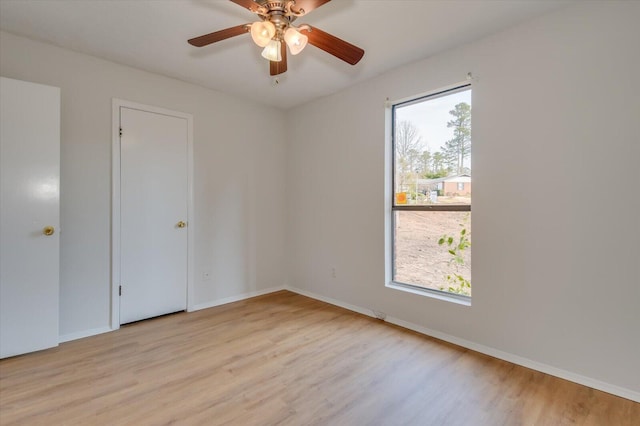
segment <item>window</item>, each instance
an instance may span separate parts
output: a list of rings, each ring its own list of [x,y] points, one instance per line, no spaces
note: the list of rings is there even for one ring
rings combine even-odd
[[[392,183],[390,230],[390,277],[392,285],[428,294],[469,302],[471,294],[471,86],[466,84],[452,89],[395,103],[391,107],[392,135],[390,179]]]

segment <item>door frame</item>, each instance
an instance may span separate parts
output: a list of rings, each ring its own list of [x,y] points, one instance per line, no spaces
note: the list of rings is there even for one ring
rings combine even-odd
[[[187,249],[187,311],[191,311],[193,306],[194,282],[194,232],[193,167],[193,115],[116,98],[112,98],[112,203],[111,226],[111,315],[110,322],[112,331],[120,328],[120,303],[119,288],[121,281],[121,243],[120,238],[121,224],[120,220],[121,210],[121,200],[120,187],[121,183],[120,108],[123,107],[180,118],[187,120]]]

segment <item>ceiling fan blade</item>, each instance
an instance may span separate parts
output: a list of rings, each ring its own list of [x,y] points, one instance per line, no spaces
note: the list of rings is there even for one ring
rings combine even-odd
[[[270,61],[270,75],[273,76],[281,74],[287,71],[287,56],[286,45],[283,41],[281,44],[281,54],[282,60],[278,62]]]
[[[308,42],[309,43],[330,54],[352,65],[356,64],[360,61],[364,54],[364,50],[356,46],[336,37],[317,28],[309,26],[307,30]]]
[[[261,6],[252,0],[230,0],[234,3],[251,11],[252,12],[256,13],[260,7]]]
[[[315,9],[332,0],[296,0],[292,8],[296,13],[304,11],[304,15]]]
[[[190,44],[197,47],[201,47],[223,40],[249,32],[250,24],[244,24],[238,26],[232,27],[222,30],[190,39],[188,42]]]

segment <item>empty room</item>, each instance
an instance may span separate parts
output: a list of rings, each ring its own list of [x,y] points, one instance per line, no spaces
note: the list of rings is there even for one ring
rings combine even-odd
[[[640,115],[640,1],[557,0],[0,0],[0,425],[637,425],[640,420],[640,139],[637,132]]]

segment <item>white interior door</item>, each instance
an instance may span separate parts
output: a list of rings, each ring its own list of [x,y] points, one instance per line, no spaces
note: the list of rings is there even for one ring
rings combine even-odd
[[[120,272],[120,323],[122,324],[186,309],[187,304],[188,242],[188,123],[186,118],[120,106],[121,137],[120,142]]]
[[[59,345],[59,199],[60,125],[60,89],[53,87],[0,77],[0,358],[43,349]]]

